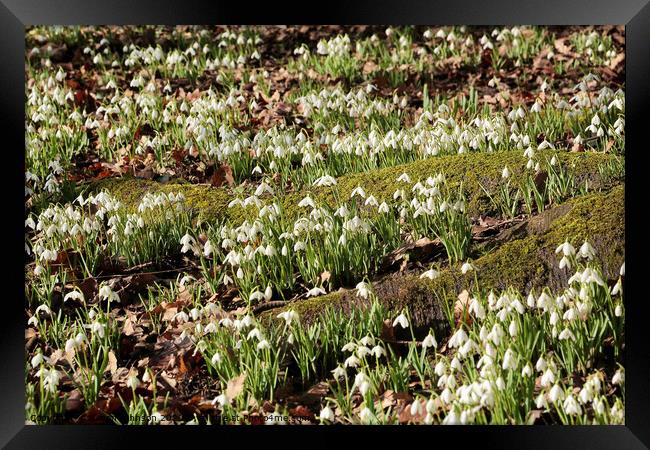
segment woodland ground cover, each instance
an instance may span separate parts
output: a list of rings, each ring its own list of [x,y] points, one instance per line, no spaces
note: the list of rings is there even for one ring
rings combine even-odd
[[[32,27],[26,32],[25,239],[25,337],[26,421],[36,423],[196,424],[210,423],[619,424],[624,422],[624,273],[625,90],[624,29],[615,27]]]

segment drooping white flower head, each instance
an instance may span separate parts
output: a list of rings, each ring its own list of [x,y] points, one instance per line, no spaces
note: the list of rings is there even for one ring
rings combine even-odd
[[[439,272],[434,269],[429,269],[431,270],[426,271],[420,275],[420,278],[427,278],[431,280],[432,280],[438,277],[439,276]]]
[[[474,267],[471,263],[467,262],[466,262],[462,265],[461,270],[462,274],[465,274],[470,271],[474,270]]]
[[[422,347],[425,349],[432,347],[435,348],[437,347],[437,343],[435,338],[433,334],[429,333],[424,339],[422,342]]]
[[[331,408],[330,409],[328,404],[320,411],[319,418],[322,422],[323,421],[333,422],[335,418],[334,412],[333,412]]]
[[[398,323],[402,328],[407,328],[409,327],[409,323],[407,317],[403,314],[405,313],[401,313],[393,322],[393,327],[396,327]]]

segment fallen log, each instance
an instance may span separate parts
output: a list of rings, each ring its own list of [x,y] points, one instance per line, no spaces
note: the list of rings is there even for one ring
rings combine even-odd
[[[441,270],[439,276],[432,280],[422,279],[416,274],[393,273],[373,281],[372,286],[378,300],[385,306],[396,313],[408,306],[416,336],[423,336],[432,328],[438,337],[449,335],[450,327],[445,313],[447,306],[452,308],[461,291],[475,289],[475,276],[481,289],[500,291],[510,286],[524,293],[547,286],[553,290],[559,290],[566,286],[568,279],[573,273],[567,269],[559,269],[555,248],[567,239],[575,246],[581,245],[586,238],[596,250],[596,259],[600,264],[607,280],[617,279],[619,269],[624,261],[624,185],[618,185],[610,191],[585,195],[547,211],[497,235],[489,252],[473,260],[475,271],[461,274],[460,264]],[[323,296],[292,302],[282,308],[262,313],[266,321],[285,309],[293,309],[300,314],[301,320],[311,322],[328,307],[340,308],[347,312],[353,306],[370,305],[370,300],[358,297],[355,290],[341,290]]]

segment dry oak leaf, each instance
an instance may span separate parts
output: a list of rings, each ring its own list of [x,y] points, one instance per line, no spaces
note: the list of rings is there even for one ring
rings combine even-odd
[[[231,167],[227,164],[223,163],[216,169],[212,176],[210,180],[212,186],[217,187],[223,186],[225,183],[232,187],[235,183]]]
[[[625,58],[625,53],[621,52],[612,59],[609,65],[609,69],[615,70],[620,64],[624,62]]]
[[[246,379],[246,372],[243,372],[238,376],[228,381],[225,395],[226,394],[227,398],[232,399],[236,398],[243,391],[244,383]]]
[[[454,318],[457,325],[461,320],[465,322],[469,325],[472,320],[469,311],[470,296],[468,290],[464,290],[458,295],[458,299],[454,305]]]

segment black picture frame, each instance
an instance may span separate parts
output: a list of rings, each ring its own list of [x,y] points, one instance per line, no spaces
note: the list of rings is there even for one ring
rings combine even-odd
[[[0,115],[3,132],[0,148],[3,157],[3,194],[10,202],[4,215],[10,224],[10,234],[4,238],[15,246],[16,255],[22,253],[24,207],[22,189],[24,166],[24,66],[25,26],[39,24],[64,25],[91,24],[341,24],[486,25],[583,25],[624,24],[626,28],[626,195],[626,320],[626,393],[625,426],[545,427],[408,427],[374,427],[371,434],[381,442],[402,432],[435,433],[435,437],[420,436],[436,445],[442,445],[440,437],[457,443],[505,448],[645,448],[650,446],[650,354],[646,329],[647,299],[642,297],[644,236],[643,225],[646,167],[641,160],[648,138],[646,119],[650,97],[650,8],[647,0],[578,0],[570,2],[556,0],[496,1],[465,0],[420,2],[391,0],[346,2],[338,0],[309,4],[264,4],[160,0],[134,1],[116,0],[56,0],[39,2],[34,0],[0,0]],[[2,257],[5,292],[2,309],[0,391],[0,444],[9,448],[97,448],[133,444],[144,438],[148,446],[159,440],[172,445],[172,435],[187,434],[189,427],[25,426],[24,403],[24,292],[20,281],[24,276],[24,269],[7,250]],[[348,427],[310,427],[291,427],[291,446],[303,446],[296,439],[314,439],[313,433],[324,433],[334,441],[348,442],[350,432],[367,431]],[[191,427],[191,436],[184,436],[181,445],[199,445],[199,438],[215,443],[215,428]],[[229,427],[228,434],[237,439],[246,439],[257,431],[271,433],[268,427]],[[222,440],[227,431],[222,428],[216,431]],[[404,445],[416,442],[410,436]],[[268,445],[283,445],[282,440]]]

